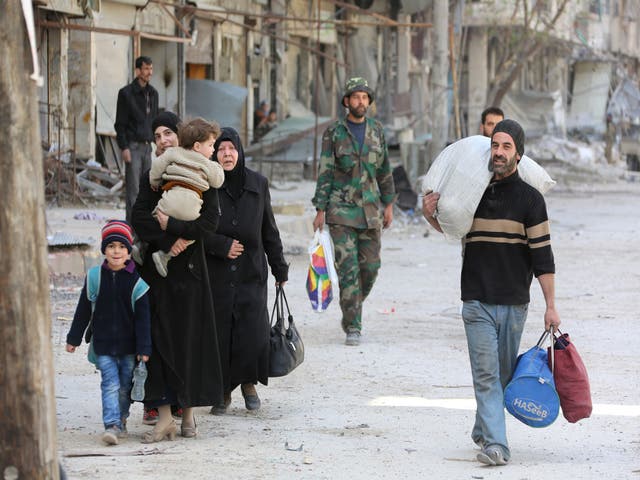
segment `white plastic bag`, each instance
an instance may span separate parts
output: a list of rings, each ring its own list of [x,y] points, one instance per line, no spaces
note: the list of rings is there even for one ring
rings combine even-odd
[[[327,265],[330,280],[335,288],[338,286],[338,277],[337,272],[335,268],[335,262],[334,257],[332,240],[330,234],[326,228],[320,231],[316,230],[313,237],[317,236],[320,244],[323,248]]]
[[[334,263],[333,254],[333,249],[329,232],[326,229],[321,231],[316,230],[308,251],[310,259],[306,285],[308,295],[314,310],[318,312],[322,312],[326,310],[333,298],[333,292],[337,291],[338,283],[338,278]]]
[[[424,178],[422,188],[422,194],[431,191],[441,194],[438,203],[437,218],[446,238],[454,240],[462,238],[470,230],[477,207],[493,175],[489,169],[491,154],[491,141],[488,137],[477,135],[464,138],[446,147],[437,157]],[[537,189],[544,195],[555,183],[543,168],[525,154],[518,164],[518,172],[523,180]]]

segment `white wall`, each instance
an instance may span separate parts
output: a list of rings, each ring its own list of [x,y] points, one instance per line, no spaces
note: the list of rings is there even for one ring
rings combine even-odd
[[[115,135],[114,127],[118,90],[133,80],[132,40],[129,36],[95,33],[96,51],[96,67],[98,74],[96,81],[96,134]],[[96,23],[99,27],[122,29],[130,29],[133,24],[135,12],[135,8],[131,6],[106,2],[103,2]]]
[[[590,128],[599,133],[604,133],[605,125],[605,115],[608,98],[608,93],[610,85],[611,67],[610,63],[584,62],[575,63],[574,72],[574,81],[571,106],[567,121],[567,128],[572,129]]]
[[[106,135],[115,135],[114,127],[118,92],[120,88],[131,82],[134,78],[133,38],[126,35],[95,33],[96,55],[96,67],[98,74],[96,82],[96,133]],[[141,55],[152,57],[154,72],[150,83],[159,91],[159,107],[177,112],[178,96],[177,43],[169,41],[148,40],[143,38],[141,42]],[[156,9],[143,15],[137,14],[133,6],[104,1],[95,22],[98,27],[128,30],[135,26],[135,28],[173,36],[175,27],[172,20],[161,10]]]
[[[487,102],[488,82],[488,71],[487,60],[488,40],[486,28],[469,28],[468,49],[468,124],[467,126],[469,135],[475,135],[479,133],[479,126],[481,122],[481,114],[484,109],[490,106]]]

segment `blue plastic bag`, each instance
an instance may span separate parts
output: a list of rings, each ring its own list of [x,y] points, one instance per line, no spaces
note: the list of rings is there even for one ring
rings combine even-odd
[[[549,368],[547,350],[542,347],[550,332],[545,332],[536,346],[519,356],[512,378],[504,392],[504,401],[506,410],[520,421],[532,427],[540,428],[548,426],[554,422],[559,413],[560,404],[551,369]]]

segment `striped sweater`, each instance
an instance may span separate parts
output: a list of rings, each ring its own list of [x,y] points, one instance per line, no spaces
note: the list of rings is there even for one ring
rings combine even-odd
[[[462,301],[477,300],[488,304],[515,305],[528,303],[530,286],[533,277],[548,273],[555,273],[554,260],[550,242],[550,231],[544,198],[537,190],[523,181],[516,172],[503,180],[492,182],[486,190],[475,213],[472,227],[465,239],[465,248],[461,279]]]

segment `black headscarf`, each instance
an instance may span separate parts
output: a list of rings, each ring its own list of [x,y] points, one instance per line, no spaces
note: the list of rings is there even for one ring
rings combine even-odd
[[[217,139],[214,145],[214,152],[213,156],[216,161],[218,160],[218,148],[223,141],[230,141],[235,147],[238,152],[238,160],[233,170],[224,172],[225,176],[225,180],[222,188],[227,190],[233,198],[238,198],[241,194],[243,190],[245,182],[245,160],[243,147],[238,133],[233,127],[222,127],[220,136]]]
[[[168,111],[163,111],[154,118],[152,122],[152,131],[154,134],[156,129],[161,126],[165,126],[177,134],[178,132],[178,125],[180,124],[180,120],[178,116],[172,112]]]

